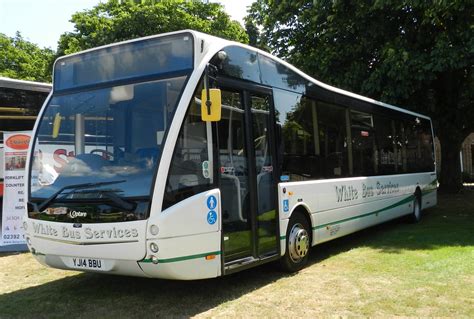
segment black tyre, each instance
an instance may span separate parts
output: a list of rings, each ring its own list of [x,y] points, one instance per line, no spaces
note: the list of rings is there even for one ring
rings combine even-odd
[[[420,222],[422,217],[421,202],[421,195],[419,194],[415,194],[415,196],[413,204],[413,211],[411,215],[410,216],[410,222],[415,223],[416,223]]]
[[[295,272],[305,267],[308,261],[309,252],[311,245],[311,229],[306,218],[301,213],[295,212],[289,222],[286,234],[286,250],[284,255],[281,260],[281,265],[284,270],[290,272]]]

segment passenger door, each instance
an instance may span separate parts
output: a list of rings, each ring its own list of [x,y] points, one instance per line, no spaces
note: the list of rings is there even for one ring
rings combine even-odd
[[[233,82],[233,86],[221,86],[222,96],[222,119],[217,124],[217,147],[219,186],[221,190],[224,263],[237,265],[256,262],[266,257],[276,255],[278,250],[276,200],[276,189],[274,168],[275,152],[272,120],[273,110],[272,97],[269,91],[264,90],[256,91],[237,86]]]

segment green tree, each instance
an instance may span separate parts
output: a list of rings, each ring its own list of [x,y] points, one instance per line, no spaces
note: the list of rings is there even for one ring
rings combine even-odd
[[[291,1],[257,0],[250,9],[250,18],[263,28],[263,36],[274,53],[294,64],[309,74],[327,83],[390,103],[430,115],[434,121],[435,131],[441,143],[442,159],[440,182],[442,190],[456,192],[462,188],[459,154],[461,143],[470,132],[474,131],[474,113],[473,109],[474,89],[473,63],[474,57],[474,2],[459,0],[449,1],[398,1],[370,0],[354,1],[340,0],[336,1],[322,0]]]
[[[42,49],[35,44],[25,40],[18,31],[15,36],[12,38],[0,33],[0,76],[10,77],[11,78],[35,81],[51,82],[51,69],[54,57],[54,52],[50,49],[46,48]]]
[[[156,34],[186,29],[191,29],[248,44],[248,37],[245,31],[237,21],[232,21],[221,5],[214,3],[206,3],[191,1],[155,1],[151,0],[135,1],[126,1],[110,0],[106,3],[101,3],[91,9],[76,13],[72,17],[71,21],[75,24],[75,31],[64,33],[60,38],[58,49],[58,55],[68,54],[94,47],[120,41]]]

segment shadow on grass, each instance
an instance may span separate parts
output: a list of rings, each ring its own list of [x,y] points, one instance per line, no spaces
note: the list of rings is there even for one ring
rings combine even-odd
[[[225,277],[208,280],[184,282],[93,274],[81,274],[6,294],[0,296],[0,317],[42,318],[61,317],[158,317],[162,316],[189,317],[206,311],[291,275],[279,271],[274,263],[272,263]],[[311,251],[310,264],[318,263],[331,256],[359,247],[369,247],[396,254],[402,250],[418,250],[434,249],[445,246],[461,246],[474,245],[474,190],[464,194],[447,197],[440,195],[438,207],[426,211],[422,222],[417,224],[408,224],[399,219],[317,246]],[[261,314],[267,316],[272,314]]]
[[[38,286],[16,291],[0,296],[0,317],[40,318],[65,317],[107,317],[188,317],[204,312],[228,301],[234,300],[259,288],[267,285],[277,280],[291,275],[280,272],[272,263],[224,277],[209,280],[191,281],[175,281],[94,274],[86,273],[61,279]]]

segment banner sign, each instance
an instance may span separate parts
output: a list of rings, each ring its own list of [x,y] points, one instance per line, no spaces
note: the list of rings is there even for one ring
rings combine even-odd
[[[24,188],[26,182],[25,177],[25,166],[27,158],[27,153],[31,135],[31,131],[24,131],[20,132],[4,132],[3,166],[4,176],[3,205],[2,220],[1,245],[26,244],[22,226],[22,219],[25,213],[26,208]]]

